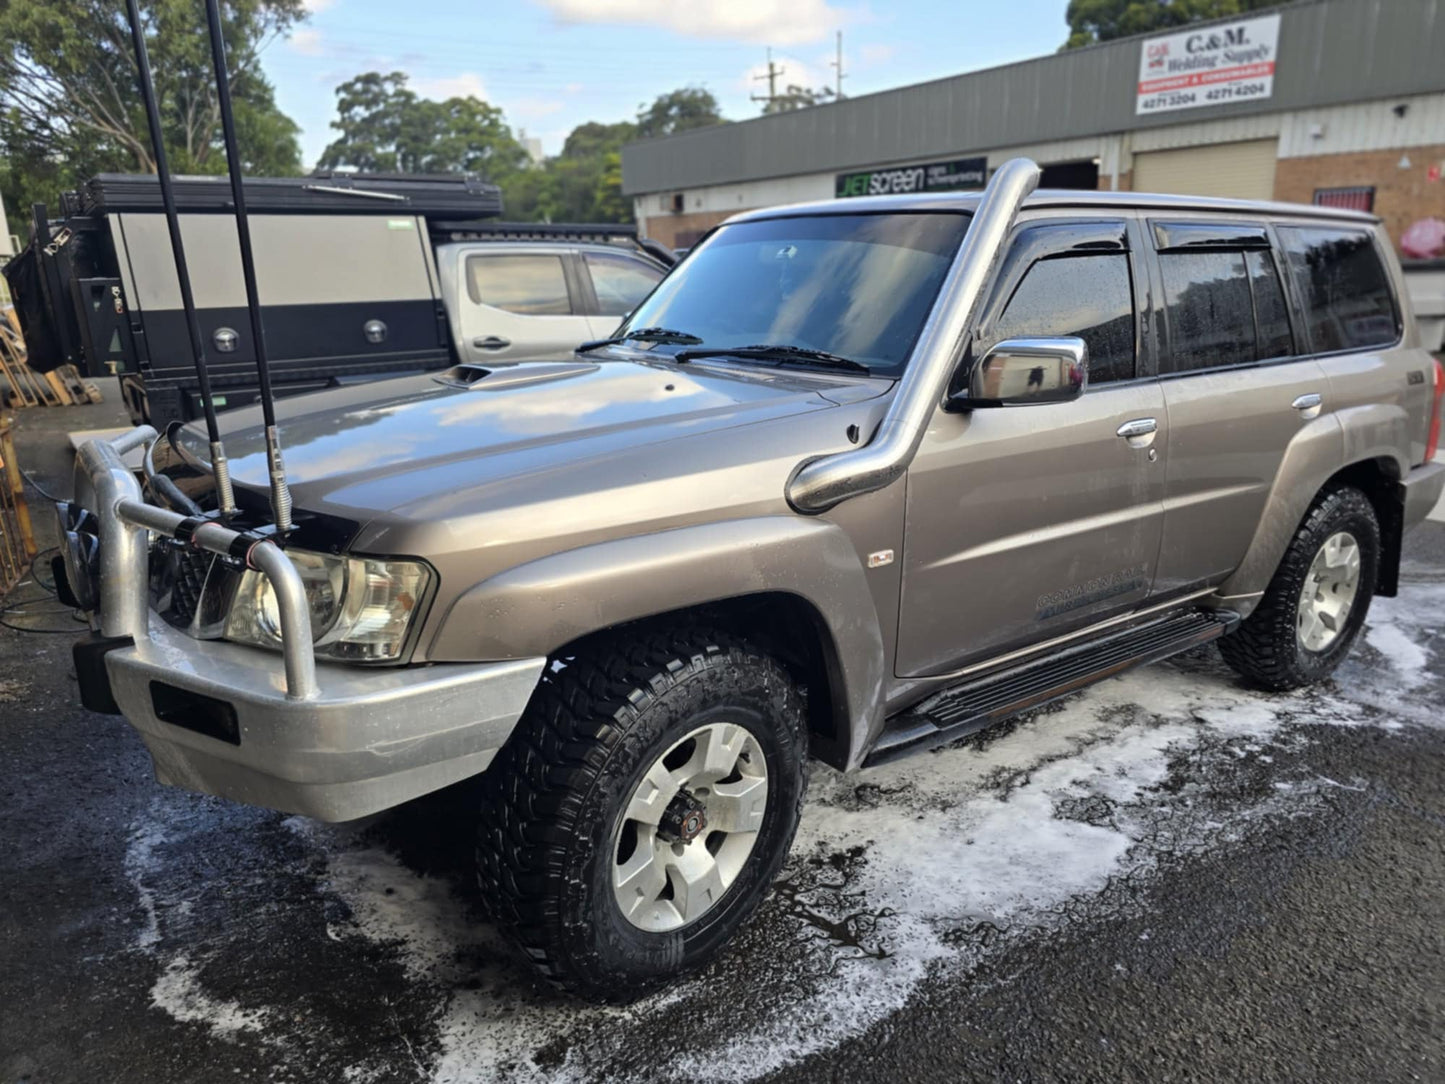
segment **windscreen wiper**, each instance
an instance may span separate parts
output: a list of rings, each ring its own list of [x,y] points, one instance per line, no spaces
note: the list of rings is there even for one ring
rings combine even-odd
[[[700,345],[703,340],[697,336],[689,333],[658,327],[649,327],[628,332],[624,335],[605,339],[585,342],[575,348],[575,353],[583,353],[606,346],[619,344],[631,341],[642,341],[678,345]]]
[[[757,344],[732,348],[709,348],[679,351],[672,360],[681,363],[708,357],[726,357],[772,361],[780,365],[796,364],[854,372],[869,373],[869,367],[852,359],[828,352],[787,344]]]

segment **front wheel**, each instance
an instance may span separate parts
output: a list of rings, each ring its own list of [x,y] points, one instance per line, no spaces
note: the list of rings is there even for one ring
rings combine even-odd
[[[1219,641],[1222,656],[1233,669],[1263,687],[1274,690],[1293,689],[1322,680],[1337,667],[1349,651],[1364,622],[1377,582],[1381,546],[1378,519],[1369,498],[1357,488],[1345,486],[1326,491],[1318,498],[1299,527],[1259,605],[1235,633]]]
[[[746,643],[725,634],[693,626],[616,641],[598,640],[549,669],[512,739],[487,772],[477,854],[479,885],[491,913],[547,978],[568,990],[595,1000],[626,1001],[707,961],[758,906],[786,856],[796,829],[805,788],[807,730],[801,696],[779,664]]]

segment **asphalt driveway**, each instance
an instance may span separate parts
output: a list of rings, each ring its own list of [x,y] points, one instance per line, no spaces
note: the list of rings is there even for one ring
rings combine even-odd
[[[1401,598],[1378,602],[1363,641],[1334,682],[1299,694],[1267,695],[1244,689],[1211,650],[1130,673],[988,734],[849,778],[817,768],[794,856],[760,916],[708,971],[626,1010],[579,1005],[541,987],[476,915],[465,828],[474,794],[467,784],[362,824],[327,826],[156,786],[141,744],[123,720],[80,710],[67,661],[73,633],[0,635],[0,1082],[256,1080],[326,1082],[541,1080],[1102,1080],[1445,1081],[1445,523],[1428,523],[1410,540]],[[65,487],[64,429],[112,423],[113,407],[23,412],[21,454],[43,485]],[[30,623],[68,629],[31,584],[6,600],[32,599]]]

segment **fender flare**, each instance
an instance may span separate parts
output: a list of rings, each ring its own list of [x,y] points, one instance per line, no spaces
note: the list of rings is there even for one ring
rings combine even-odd
[[[1217,595],[1233,600],[1242,596],[1251,599],[1248,610],[1268,586],[1290,542],[1319,490],[1343,466],[1344,436],[1338,416],[1332,413],[1318,418],[1301,428],[1291,441],[1276,473],[1262,516],[1246,553],[1236,570],[1217,590]]]
[[[1303,427],[1291,441],[1274,479],[1265,510],[1247,552],[1235,572],[1219,587],[1217,595],[1229,600],[1256,599],[1268,587],[1289,544],[1315,498],[1332,477],[1359,463],[1389,461],[1398,476],[1402,469],[1396,443],[1408,420],[1401,408],[1384,403],[1367,404],[1325,415]]]
[[[761,594],[789,594],[802,598],[816,611],[828,640],[830,695],[839,739],[846,742],[848,766],[859,763],[869,740],[881,728],[886,664],[881,627],[862,563],[850,538],[839,526],[815,517],[761,516],[681,528],[603,542],[553,554],[497,573],[462,593],[447,612],[426,654],[431,661],[495,660],[546,655],[579,638],[614,626],[693,607]]]

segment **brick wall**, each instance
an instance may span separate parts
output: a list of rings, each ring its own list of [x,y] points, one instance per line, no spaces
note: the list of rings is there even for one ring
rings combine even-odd
[[[745,209],[744,208],[718,212],[660,213],[648,215],[642,225],[643,234],[671,248],[692,244],[700,234]]]
[[[1122,192],[1131,191],[1132,179],[1132,171],[1120,171],[1117,191]],[[1112,191],[1112,175],[1101,172],[1098,181],[1098,191]]]
[[[1445,181],[1428,182],[1427,171],[1432,164],[1445,164],[1445,144],[1398,150],[1350,153],[1296,158],[1282,158],[1277,163],[1274,194],[1276,199],[1311,204],[1316,189],[1355,186],[1375,187],[1374,212],[1382,218],[1392,239],[1398,245],[1402,231],[1416,220],[1426,217],[1445,218]],[[1411,165],[1407,170],[1398,168],[1402,154],[1408,155]]]

